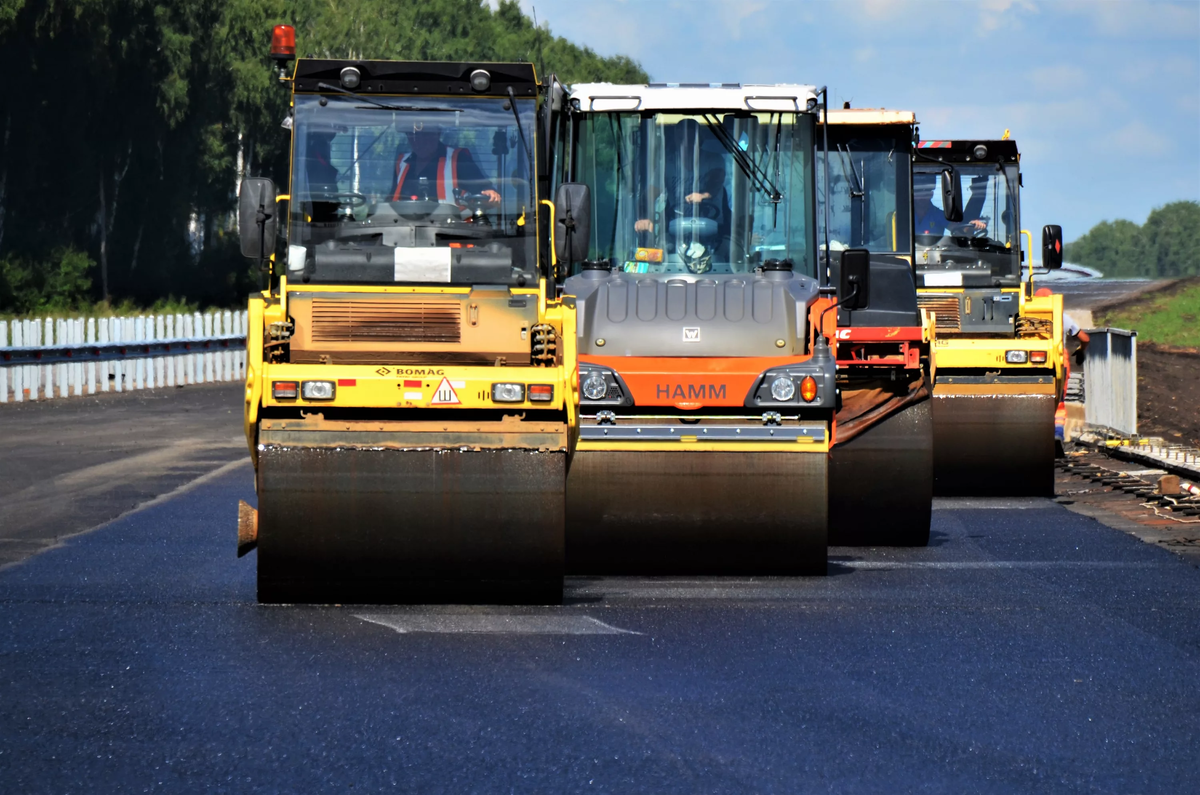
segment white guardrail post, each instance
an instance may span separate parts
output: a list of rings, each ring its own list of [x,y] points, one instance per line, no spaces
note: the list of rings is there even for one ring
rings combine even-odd
[[[101,318],[49,318],[0,321],[0,403],[90,395],[100,392],[151,389],[197,383],[244,380],[246,363],[245,346],[248,312],[221,310],[204,313]]]
[[[1137,435],[1137,335],[1135,331],[1109,328],[1087,330],[1090,340],[1086,353],[1085,374],[1085,420],[1088,425],[1103,427],[1130,436]]]

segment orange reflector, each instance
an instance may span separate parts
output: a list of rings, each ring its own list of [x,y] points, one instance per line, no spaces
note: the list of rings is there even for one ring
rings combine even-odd
[[[290,25],[276,25],[273,30],[270,53],[272,59],[283,61],[295,59],[295,28]]]
[[[1030,351],[1030,363],[1046,363],[1047,359],[1047,351]]]
[[[546,402],[553,400],[553,385],[539,385],[535,384],[528,387],[528,398],[531,401]]]
[[[272,394],[275,399],[295,399],[298,395],[299,384],[295,381],[274,381],[272,387]]]
[[[815,398],[817,394],[817,385],[814,379],[810,376],[806,376],[801,382],[800,387],[800,393],[802,398],[807,402],[812,402]]]
[[[356,386],[356,379],[338,379],[337,386],[342,387],[351,387]]]

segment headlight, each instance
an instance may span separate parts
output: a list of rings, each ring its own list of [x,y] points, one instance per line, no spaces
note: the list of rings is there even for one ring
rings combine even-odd
[[[492,383],[492,399],[494,402],[507,403],[518,403],[524,401],[525,391],[524,385],[519,383]]]
[[[606,380],[600,372],[591,370],[581,385],[581,390],[586,398],[592,400],[601,400],[606,396],[608,387]]]
[[[817,397],[817,385],[815,379],[810,376],[806,376],[802,381],[800,387],[801,396],[805,402],[811,402]]]
[[[1021,350],[1010,350],[1005,352],[1005,359],[1008,364],[1025,364],[1028,360],[1028,355],[1027,351]]]
[[[776,401],[783,402],[791,400],[794,397],[796,390],[794,382],[789,378],[785,376],[781,376],[772,381],[770,387],[771,395]]]
[[[332,400],[335,395],[335,384],[331,381],[304,381],[301,386],[301,394],[304,399],[309,400]]]
[[[272,392],[274,399],[295,399],[298,395],[298,383],[294,381],[274,381],[272,387]]]

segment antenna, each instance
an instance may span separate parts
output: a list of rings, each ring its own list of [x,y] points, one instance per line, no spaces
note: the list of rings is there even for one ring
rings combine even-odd
[[[544,62],[544,53],[542,43],[542,38],[540,34],[540,27],[538,26],[536,14],[536,6],[531,6],[533,21],[535,29],[535,33],[538,50],[539,66],[539,74],[546,74]]]

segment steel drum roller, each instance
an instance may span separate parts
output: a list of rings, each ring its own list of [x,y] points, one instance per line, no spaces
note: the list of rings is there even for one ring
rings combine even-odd
[[[929,539],[933,482],[933,423],[932,400],[926,399],[903,409],[869,428],[848,442],[836,445],[831,452],[830,475],[830,543],[834,545],[925,546]]]
[[[637,574],[776,575],[825,574],[827,563],[827,485],[828,457],[827,453],[679,451],[588,451],[576,451],[568,476],[567,570],[579,574]]]
[[[935,495],[985,495],[1054,496],[1054,416],[1056,401],[1054,394],[958,394],[935,386],[933,403]]]
[[[538,603],[562,602],[565,453],[502,449],[436,449],[414,450],[325,448],[265,444],[259,454],[258,600],[266,602],[370,602],[375,603],[488,601]]]

